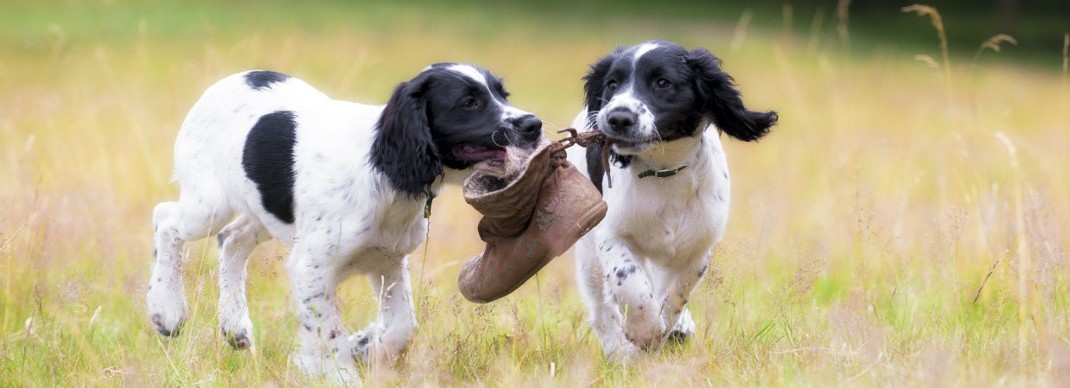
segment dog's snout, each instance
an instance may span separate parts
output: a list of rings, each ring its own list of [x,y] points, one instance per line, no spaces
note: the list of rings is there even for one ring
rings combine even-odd
[[[536,115],[528,114],[515,119],[514,124],[519,132],[523,134],[527,134],[540,133],[542,129],[542,121]]]
[[[632,128],[638,120],[638,116],[632,111],[624,109],[617,109],[608,113],[606,119],[612,131],[619,133],[626,132]]]

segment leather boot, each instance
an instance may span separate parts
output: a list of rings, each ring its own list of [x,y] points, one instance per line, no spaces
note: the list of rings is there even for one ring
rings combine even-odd
[[[478,303],[486,303],[508,295],[541,269],[552,259],[562,254],[605,217],[607,206],[596,187],[566,159],[563,144],[551,143],[537,149],[519,174],[498,170],[481,170],[469,177],[464,184],[465,200],[484,215],[478,226],[479,237],[487,244],[486,250],[465,264],[459,274],[459,289],[467,300]]]

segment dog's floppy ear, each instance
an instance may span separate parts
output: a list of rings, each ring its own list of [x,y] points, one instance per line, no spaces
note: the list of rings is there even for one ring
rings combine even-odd
[[[377,124],[377,135],[372,147],[372,163],[385,174],[397,190],[412,196],[431,194],[430,186],[444,172],[440,155],[433,141],[427,113],[427,102],[425,97],[427,82],[422,76],[416,79],[399,85],[386,105]]]
[[[596,63],[590,66],[590,71],[582,78],[585,82],[584,88],[585,94],[585,103],[587,107],[588,114],[600,111],[606,101],[603,96],[605,87],[605,79],[613,62],[616,58],[621,49],[618,49],[597,61]]]
[[[740,93],[735,87],[733,78],[721,70],[721,61],[704,48],[699,48],[687,53],[686,61],[696,74],[700,96],[703,101],[703,110],[718,128],[731,136],[744,141],[754,141],[760,139],[769,132],[769,128],[777,123],[778,117],[776,111],[759,112],[747,110],[742,102]]]

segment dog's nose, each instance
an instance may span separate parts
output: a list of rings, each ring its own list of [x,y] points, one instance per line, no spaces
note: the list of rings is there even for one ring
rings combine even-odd
[[[634,126],[637,120],[637,115],[629,110],[621,109],[620,109],[609,112],[607,116],[607,121],[612,131],[619,133],[627,132],[633,126]]]
[[[541,133],[542,125],[542,121],[534,115],[528,114],[516,119],[514,124],[520,133],[528,135],[537,133]]]

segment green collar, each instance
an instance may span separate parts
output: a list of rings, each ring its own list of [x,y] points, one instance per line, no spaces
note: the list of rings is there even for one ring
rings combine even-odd
[[[639,173],[637,177],[641,179],[647,177],[652,176],[660,178],[670,177],[676,174],[687,167],[687,164],[679,167],[671,169],[665,169],[659,170],[649,169]]]
[[[424,218],[428,220],[431,214],[431,210],[432,202],[434,198],[434,196],[429,194],[425,203],[424,210]]]

